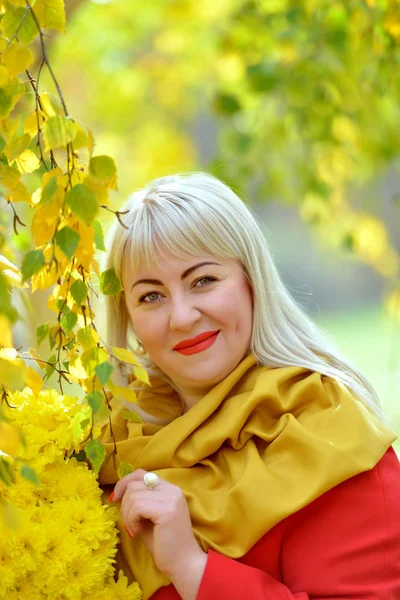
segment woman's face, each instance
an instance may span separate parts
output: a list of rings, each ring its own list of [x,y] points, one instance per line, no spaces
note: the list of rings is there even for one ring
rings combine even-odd
[[[197,257],[178,258],[165,253],[160,259],[160,267],[142,268],[136,271],[131,270],[128,260],[124,261],[122,275],[126,303],[134,330],[154,362],[176,385],[182,398],[189,407],[233,370],[248,352],[252,331],[252,294],[250,286],[237,261],[218,258],[208,255]]]

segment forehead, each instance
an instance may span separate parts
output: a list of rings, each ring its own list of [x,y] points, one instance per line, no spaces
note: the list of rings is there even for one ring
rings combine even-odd
[[[154,257],[154,262],[150,264],[143,263],[139,265],[135,265],[130,259],[129,254],[124,255],[122,270],[123,279],[128,282],[141,278],[156,278],[157,275],[167,274],[180,276],[187,269],[199,263],[206,262],[212,262],[224,266],[233,266],[236,261],[215,256],[211,254],[192,255],[190,254],[182,254],[182,256],[176,256],[169,252],[155,252]]]

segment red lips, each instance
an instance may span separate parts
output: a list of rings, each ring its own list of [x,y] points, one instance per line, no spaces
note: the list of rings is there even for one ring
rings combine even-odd
[[[214,331],[210,331],[204,332],[193,338],[185,340],[177,344],[172,348],[175,350],[177,350],[195,345],[211,337],[220,331],[218,330],[212,330]]]

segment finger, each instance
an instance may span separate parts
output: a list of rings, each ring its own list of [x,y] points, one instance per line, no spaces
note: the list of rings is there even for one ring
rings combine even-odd
[[[146,519],[150,521],[155,525],[160,522],[165,511],[165,507],[162,502],[156,500],[148,501],[143,501],[141,500],[134,505],[131,505],[124,517],[124,523],[127,529],[134,535],[143,530],[143,519]]]
[[[138,508],[138,507],[154,501],[165,502],[164,496],[155,496],[152,490],[142,490],[138,492],[132,492],[129,487],[124,494],[121,502],[120,511],[122,518],[127,525],[128,521],[128,514],[136,514],[135,522],[140,520],[143,516]]]
[[[113,495],[111,495],[111,501],[116,502],[120,500],[124,494],[129,484],[134,481],[140,481],[144,483],[144,475],[148,472],[142,469],[138,469],[125,476],[118,481],[114,488]],[[165,480],[160,479],[160,483]]]

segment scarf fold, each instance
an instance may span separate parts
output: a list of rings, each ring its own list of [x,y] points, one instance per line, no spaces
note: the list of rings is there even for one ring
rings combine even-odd
[[[341,384],[321,374],[298,366],[277,368],[257,365],[255,357],[249,354],[227,377],[213,388],[184,415],[177,395],[167,384],[155,383],[138,395],[138,403],[144,409],[161,419],[176,417],[165,426],[128,421],[121,416],[124,406],[116,399],[112,400],[112,424],[119,460],[130,463],[133,467],[153,471],[182,489],[188,502],[195,537],[205,552],[210,548],[229,557],[236,558],[244,556],[258,540],[278,523],[342,482],[360,473],[373,468],[396,438],[395,434],[372,415],[370,411]],[[161,587],[170,583],[167,577],[157,569],[139,534],[131,541],[120,522],[120,554],[117,558],[129,579],[138,581],[143,591],[143,600],[147,600]],[[109,425],[100,438],[106,447],[107,457],[99,476],[100,485],[115,484],[118,479],[112,455],[114,447]]]

